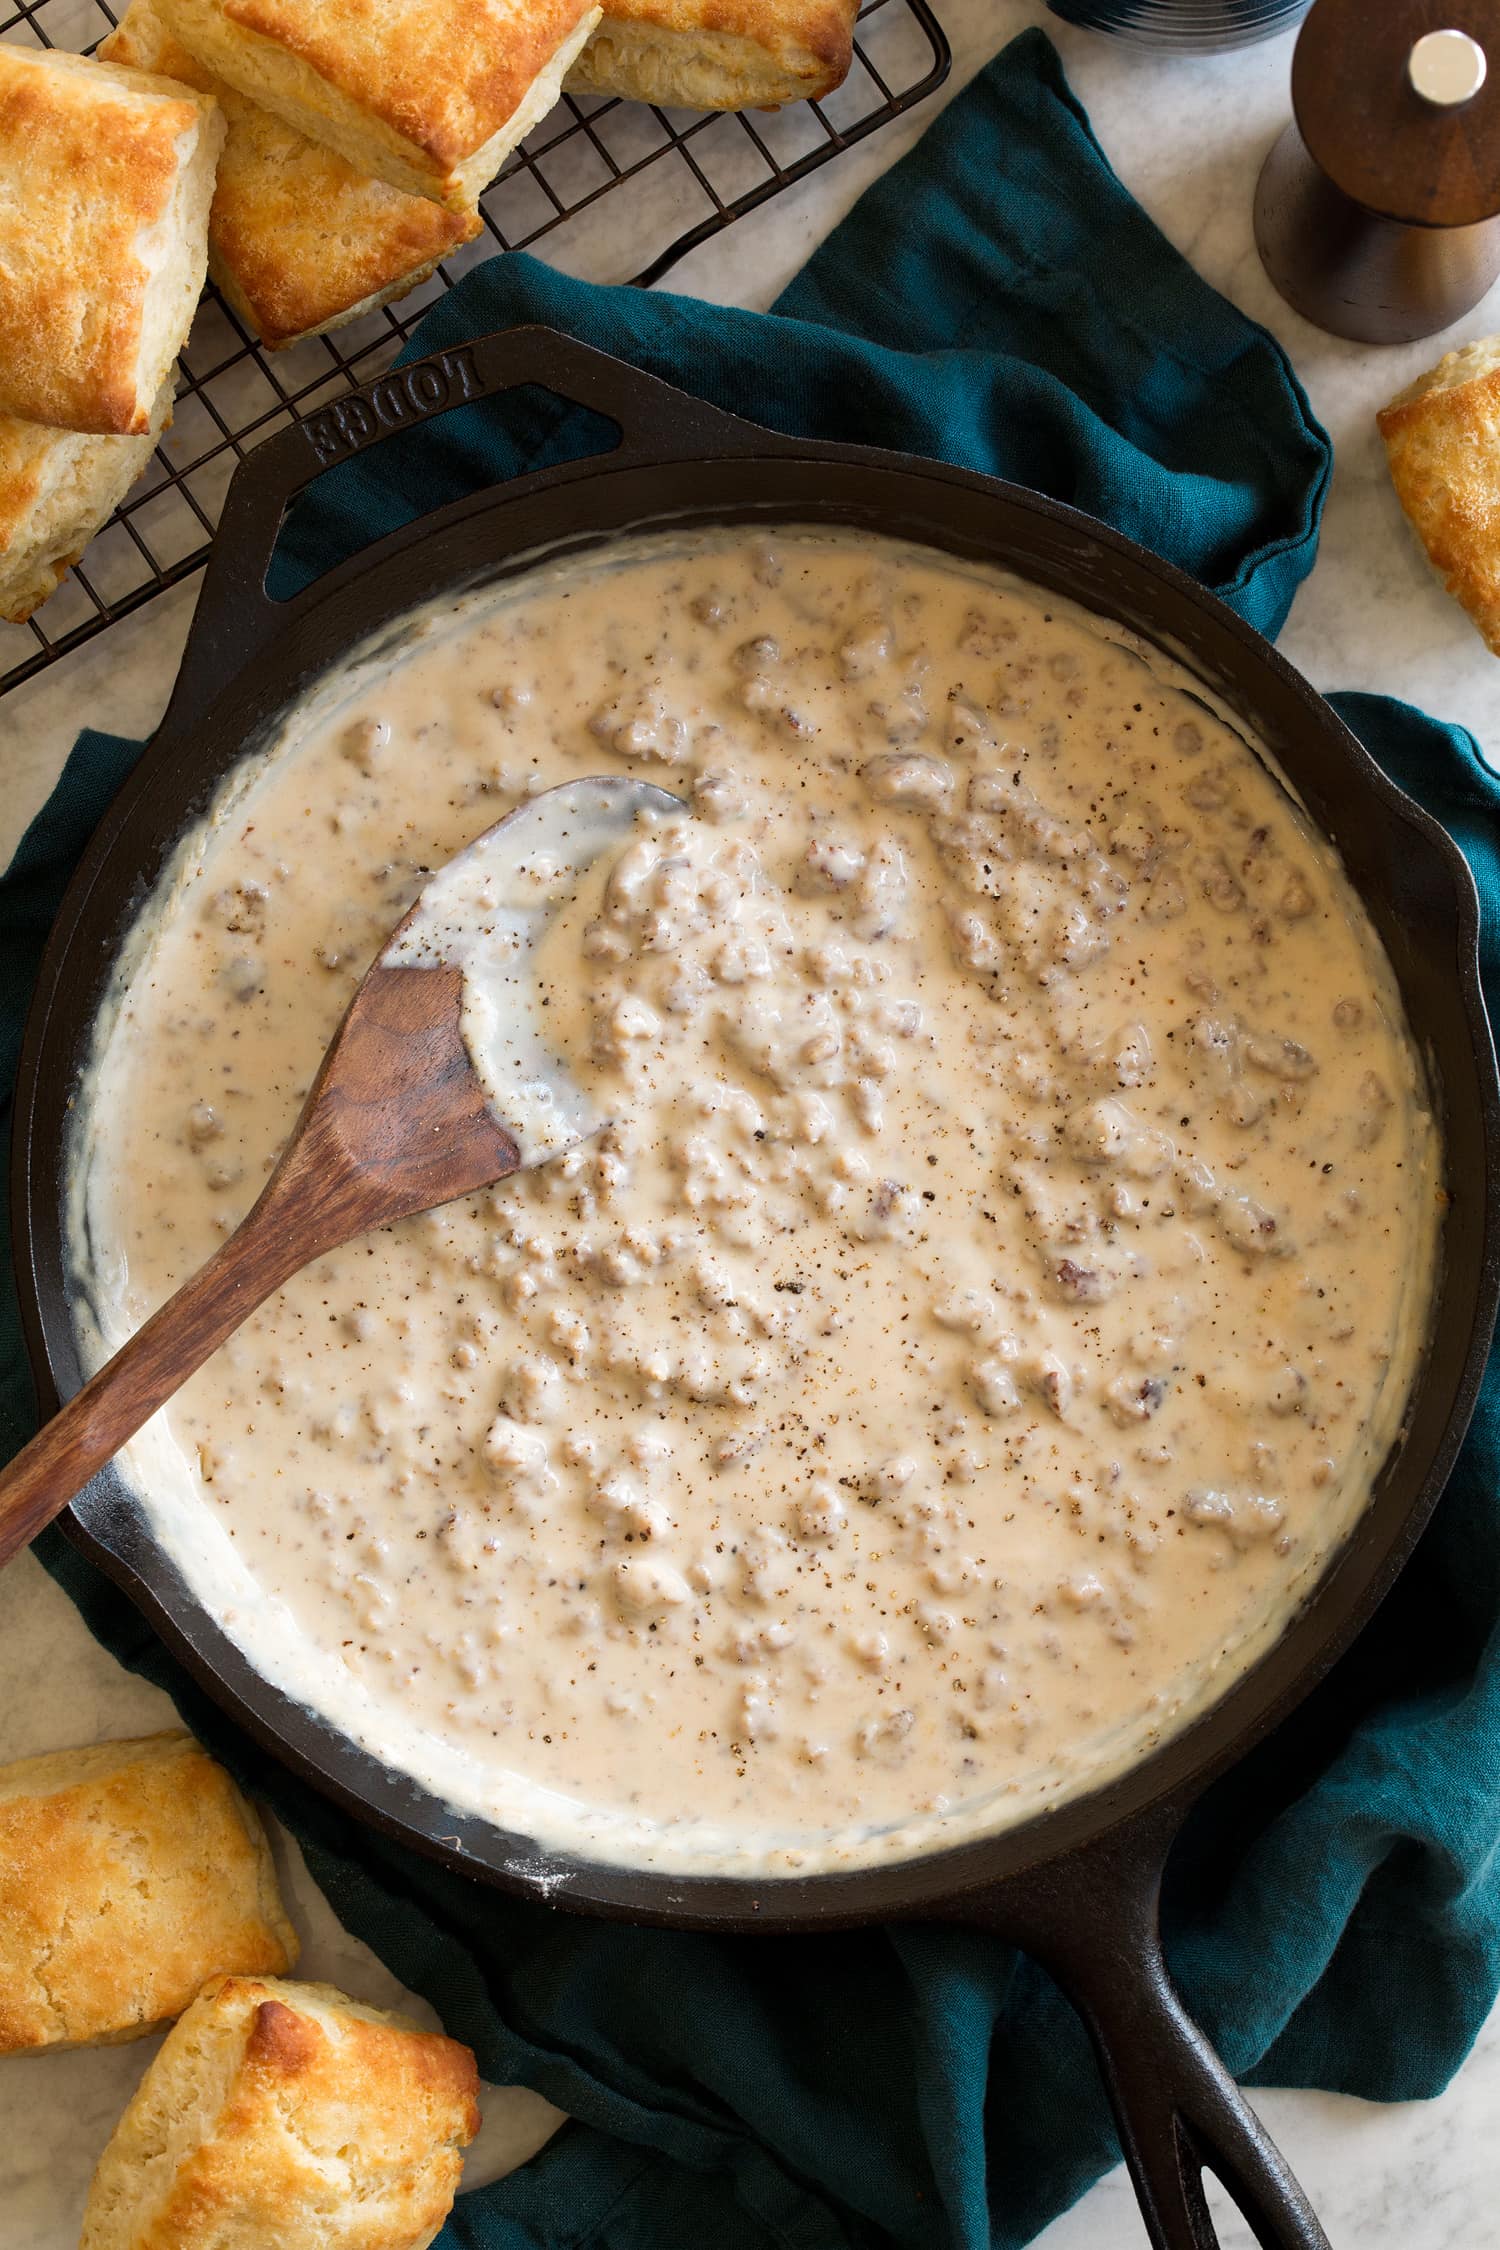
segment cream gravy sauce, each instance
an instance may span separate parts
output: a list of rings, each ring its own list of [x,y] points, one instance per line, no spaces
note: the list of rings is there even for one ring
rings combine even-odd
[[[673,1867],[773,1873],[864,1863],[998,1828],[1104,1778],[1207,1706],[1277,1634],[1351,1528],[1401,1421],[1429,1306],[1439,1196],[1433,1126],[1388,964],[1336,861],[1253,750],[1161,660],[1035,589],[891,543],[793,531],[661,537],[430,613],[405,649],[355,670],[228,790],[143,919],[79,1109],[76,1226],[102,1356],[237,1224],[270,1169],[355,982],[433,869],[531,791],[597,771],[640,774],[689,801],[587,877],[539,942],[545,1038],[609,1126],[527,1175],[320,1260],[255,1316],[135,1442],[129,1470],[197,1591],[266,1673],[436,1792],[551,1846]]]

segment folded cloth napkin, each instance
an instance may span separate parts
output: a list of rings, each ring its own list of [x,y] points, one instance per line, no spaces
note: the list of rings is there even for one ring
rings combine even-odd
[[[442,2244],[499,2250],[1016,2250],[1116,2158],[1094,2064],[1073,2013],[1037,1967],[983,1935],[923,1928],[745,1941],[604,1926],[516,1901],[435,1867],[339,1813],[264,1757],[187,1681],[124,1599],[53,1531],[37,1550],[109,1649],[172,1693],[186,1720],[291,1827],[337,1913],[476,2050],[486,2077],[536,2086],[576,2120],[515,2176],[460,2198]],[[479,268],[423,322],[413,352],[515,321],[546,320],[780,428],[910,448],[1010,474],[1091,508],[1193,569],[1260,626],[1274,631],[1313,555],[1329,449],[1276,345],[1197,280],[1115,181],[1040,34],[1014,43],[847,220],[767,317],[572,282],[518,257]],[[1466,2051],[1500,1980],[1500,1387],[1492,1379],[1438,1516],[1397,1591],[1327,1688],[1205,1801],[1175,1856],[1168,1947],[1190,2003],[1237,2071],[1260,2082],[1317,2084],[1387,2098],[1436,2093]],[[554,401],[513,398],[458,413],[322,480],[287,537],[282,584],[297,584],[378,531],[533,459],[589,449],[593,434]],[[25,997],[63,880],[139,745],[86,734],[0,888],[0,1073],[10,1086]],[[1484,892],[1486,989],[1500,1000],[1500,795],[1468,735],[1380,697],[1346,696],[1339,707],[1388,770],[1458,836]],[[35,1419],[10,1295],[0,1307],[0,1437],[13,1449]]]
[[[1261,630],[1274,635],[1313,559],[1332,452],[1280,347],[1200,280],[1115,178],[1044,34],[1023,33],[950,107],[909,156],[873,186],[765,316],[655,292],[587,286],[520,255],[489,261],[438,304],[419,327],[405,358],[527,321],[561,328],[747,418],[797,435],[888,446],[1013,479],[1083,509],[1179,563]],[[496,479],[600,449],[598,419],[534,394],[522,408],[460,410],[323,479],[284,533],[271,590],[283,598],[376,536]]]

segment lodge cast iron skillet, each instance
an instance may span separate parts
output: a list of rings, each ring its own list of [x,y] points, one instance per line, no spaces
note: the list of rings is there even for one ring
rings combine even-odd
[[[232,482],[176,690],[159,734],[105,816],[65,896],[42,966],[19,1065],[11,1189],[25,1339],[45,1409],[81,1386],[63,1218],[69,1111],[119,946],[173,849],[233,767],[328,669],[421,603],[647,527],[791,522],[864,529],[1005,567],[1117,620],[1180,657],[1267,743],[1342,858],[1381,935],[1421,1042],[1440,1118],[1451,1195],[1432,1334],[1406,1425],[1355,1531],[1277,1644],[1194,1724],[1106,1785],[996,1837],[861,1871],[779,1880],[678,1876],[559,1857],[448,1806],[382,1765],[259,1676],[194,1598],[114,1468],[94,1479],[62,1521],[84,1553],[127,1591],[189,1671],[260,1743],[348,1810],[459,1871],[570,1909],[639,1922],[727,1931],[804,1932],[910,1918],[979,1926],[1020,1944],[1054,1971],[1090,2029],[1152,2241],[1162,2250],[1215,2250],[1202,2171],[1220,2178],[1266,2250],[1311,2250],[1326,2240],[1302,2192],[1173,1989],[1161,1952],[1157,1905],[1165,1855],[1188,1808],[1212,1778],[1284,1718],[1350,1643],[1409,1554],[1450,1470],[1477,1393],[1493,1324],[1500,1273],[1496,1196],[1500,1095],[1478,973],[1476,893],[1461,855],[1438,826],[1390,784],[1325,703],[1255,632],[1185,575],[1099,523],[1031,492],[945,466],[869,449],[791,440],[737,420],[556,333],[528,327],[462,344],[385,376],[258,447]],[[524,384],[589,407],[619,432],[614,449],[454,503],[383,539],[283,605],[267,598],[265,571],[288,504],[319,471],[449,407]]]

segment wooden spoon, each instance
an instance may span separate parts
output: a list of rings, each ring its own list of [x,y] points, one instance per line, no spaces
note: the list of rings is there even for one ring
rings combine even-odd
[[[261,1195],[228,1241],[112,1356],[0,1474],[0,1567],[27,1544],[262,1302],[311,1260],[363,1233],[453,1200],[571,1146],[603,1123],[527,1022],[526,1000],[537,939],[601,853],[624,842],[640,813],[682,814],[683,801],[656,787],[627,778],[595,777],[544,791],[510,814],[433,875],[360,984],[320,1067],[296,1124]],[[471,1054],[469,1005],[477,992],[487,1011],[479,1020],[500,1033]],[[507,1124],[495,1104],[507,1100],[506,1065],[516,1067],[513,1111]]]

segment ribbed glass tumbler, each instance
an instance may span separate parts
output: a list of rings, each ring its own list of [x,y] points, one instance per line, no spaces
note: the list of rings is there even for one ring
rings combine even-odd
[[[1307,11],[1311,0],[1047,0],[1052,12],[1070,24],[1110,34],[1140,46],[1191,53],[1209,53],[1244,46],[1294,26]]]

